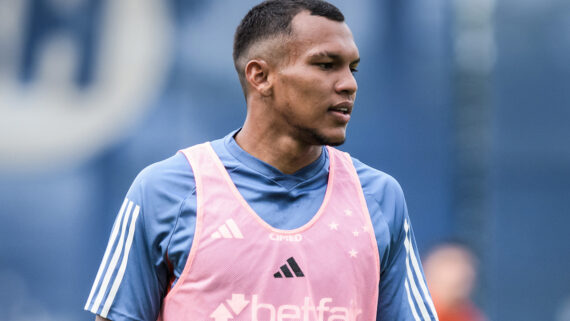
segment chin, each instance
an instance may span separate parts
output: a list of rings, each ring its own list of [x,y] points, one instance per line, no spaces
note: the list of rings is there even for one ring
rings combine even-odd
[[[321,145],[338,146],[342,145],[345,141],[346,137],[345,132],[347,131],[343,130],[325,131],[314,128],[300,127],[300,126],[295,128],[297,128],[301,134],[301,136],[306,143],[313,145]]]
[[[339,146],[343,144],[344,144],[345,140],[345,138],[338,140],[333,140],[326,142],[328,143],[322,144],[324,145],[335,146]]]
[[[346,136],[344,135],[326,135],[315,132],[314,131],[313,136],[318,146],[319,145],[339,146],[341,145],[345,142]]]

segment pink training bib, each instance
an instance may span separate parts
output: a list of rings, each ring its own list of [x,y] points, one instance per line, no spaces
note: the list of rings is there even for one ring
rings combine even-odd
[[[241,195],[209,143],[205,143],[183,150],[193,170],[196,182],[197,204],[197,221],[193,244],[182,275],[163,301],[158,321],[225,321],[229,320],[248,321],[371,321],[376,319],[380,270],[378,250],[370,218],[359,181],[349,155],[329,147],[330,167],[327,190],[321,208],[307,224],[294,230],[281,230],[271,227],[254,212]]]

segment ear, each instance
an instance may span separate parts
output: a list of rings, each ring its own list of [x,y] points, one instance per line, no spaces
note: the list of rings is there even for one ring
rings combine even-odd
[[[263,96],[270,96],[272,93],[272,87],[271,78],[269,77],[270,67],[268,63],[264,60],[260,59],[252,59],[246,64],[245,69],[245,76],[248,83],[252,88],[254,90],[258,92]]]

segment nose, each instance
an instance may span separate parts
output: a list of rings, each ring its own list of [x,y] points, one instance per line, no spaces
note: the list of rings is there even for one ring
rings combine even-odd
[[[342,72],[341,76],[337,82],[335,88],[336,92],[343,95],[351,96],[355,94],[358,88],[357,82],[355,78],[351,69],[346,67]]]

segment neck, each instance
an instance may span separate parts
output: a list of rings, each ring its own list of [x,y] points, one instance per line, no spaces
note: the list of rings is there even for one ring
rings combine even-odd
[[[292,174],[313,162],[319,157],[322,151],[322,146],[318,145],[309,145],[299,141],[290,135],[280,132],[271,126],[258,122],[249,121],[247,117],[242,129],[238,133],[235,138],[238,145],[247,152],[257,158],[271,165],[286,174]]]

